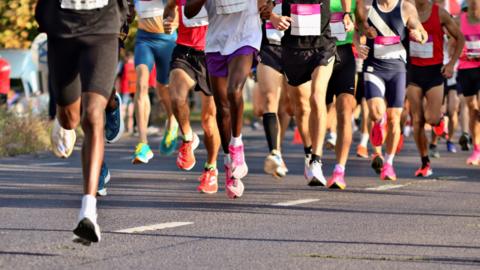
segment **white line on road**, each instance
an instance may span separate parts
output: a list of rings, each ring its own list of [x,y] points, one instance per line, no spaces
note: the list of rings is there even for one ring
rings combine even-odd
[[[30,164],[30,166],[57,166],[66,165],[69,163],[67,162],[52,162],[48,163],[38,163]]]
[[[376,187],[367,188],[364,190],[375,191],[382,191],[394,189],[400,188],[406,186],[404,185],[400,185],[386,184],[388,185],[383,185]]]
[[[302,199],[300,200],[295,200],[283,202],[272,204],[272,206],[291,206],[303,204],[319,201],[319,199]]]
[[[139,233],[149,231],[153,231],[165,229],[169,228],[173,228],[183,226],[195,224],[192,222],[170,222],[168,223],[163,223],[145,226],[143,226],[131,228],[115,231],[117,233],[124,233],[128,234]]]

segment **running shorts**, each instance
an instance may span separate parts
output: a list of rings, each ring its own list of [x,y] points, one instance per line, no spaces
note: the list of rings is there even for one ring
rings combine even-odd
[[[177,45],[174,50],[172,56],[172,60],[170,66],[170,70],[179,69],[184,71],[196,82],[195,91],[201,91],[207,96],[212,96],[212,92],[210,90],[207,78],[207,73],[205,52],[196,50],[193,48],[182,45]]]
[[[460,69],[458,72],[457,82],[461,88],[464,96],[467,97],[473,96],[477,95],[480,90],[480,68],[473,68],[471,69]]]
[[[364,80],[364,76],[363,72],[359,72],[358,74],[357,72],[357,83],[356,87],[355,96],[357,103],[357,104],[361,104],[363,98],[365,98],[365,89]]]
[[[334,66],[332,74],[328,85],[326,97],[326,104],[330,104],[333,102],[334,96],[338,96],[341,94],[349,94],[353,96],[355,95],[355,84],[356,66],[355,59],[352,48],[351,44],[345,44],[337,47],[337,54],[338,56],[337,61]]]
[[[317,67],[322,66],[326,66],[333,61],[335,61],[336,50],[336,46],[327,46],[327,47],[308,49],[286,48],[282,51],[282,56],[284,71],[286,77],[289,85],[294,86],[299,86],[311,80],[312,74]]]
[[[418,66],[410,64],[408,72],[409,72],[409,84],[414,85],[421,88],[424,93],[433,88],[444,84],[444,78],[442,74],[441,70],[443,66],[442,64],[429,66]]]
[[[207,67],[209,75],[216,77],[228,77],[228,65],[230,61],[234,58],[238,56],[247,55],[253,55],[253,60],[254,58],[253,64],[255,67],[256,63],[256,58],[258,52],[256,48],[249,46],[245,46],[238,49],[230,55],[223,55],[219,52],[207,53],[206,55]]]
[[[282,50],[283,50],[281,46],[264,44],[261,48],[259,55],[259,62],[274,69],[280,73],[283,73],[282,56]]]
[[[67,38],[50,37],[48,40],[48,55],[49,77],[57,104],[61,106],[66,106],[71,104],[78,100],[83,92],[91,92],[99,94],[103,96],[108,100],[111,95],[117,70],[118,54],[118,35],[114,34],[107,35],[90,35]]]
[[[152,70],[155,63],[157,82],[166,85],[169,81],[170,64],[173,51],[176,45],[176,40],[177,34],[150,33],[139,29],[136,35],[134,58],[135,56],[135,67],[143,64],[147,66],[150,73]]]
[[[405,83],[406,85],[406,72],[390,71],[377,71],[373,72],[364,72],[365,96],[367,100],[374,98],[383,98],[386,100],[388,108],[403,108],[406,92]]]

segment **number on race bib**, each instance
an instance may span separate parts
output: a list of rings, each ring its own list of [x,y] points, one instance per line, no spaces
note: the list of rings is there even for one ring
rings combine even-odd
[[[332,36],[336,37],[338,41],[345,41],[347,37],[347,34],[345,30],[345,26],[343,22],[344,13],[338,12],[337,13],[333,13],[331,16],[330,24],[331,32]]]
[[[321,36],[321,4],[291,4],[291,15],[292,19],[291,30],[291,34],[297,36]]]
[[[108,0],[60,0],[60,4],[62,9],[81,10],[89,10],[102,8],[108,5]]]
[[[429,59],[433,58],[433,39],[431,35],[429,35],[428,41],[424,44],[422,44],[412,40],[410,40],[410,54],[412,57],[416,57],[424,59]]]
[[[224,15],[236,13],[241,12],[247,9],[248,3],[247,5],[247,1],[243,0],[215,0],[216,8],[216,13],[219,15]]]
[[[209,24],[208,19],[208,15],[207,11],[203,5],[200,11],[197,15],[190,19],[188,19],[185,15],[185,8],[186,0],[182,0],[182,5],[181,7],[183,24],[187,27],[191,28],[192,27],[196,27],[205,26]]]
[[[480,35],[466,35],[466,53],[467,57],[472,58],[480,58]]]
[[[384,37],[386,36],[377,36],[374,40],[374,57],[378,59],[386,60],[387,59],[401,59],[406,60],[406,52],[401,42],[400,36]]]

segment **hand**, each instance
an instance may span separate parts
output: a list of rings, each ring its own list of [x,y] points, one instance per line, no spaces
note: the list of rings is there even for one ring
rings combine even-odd
[[[378,34],[375,28],[366,24],[366,26],[364,26],[364,32],[366,33],[364,33],[367,38],[371,39],[375,39],[378,35]]]
[[[164,32],[167,34],[172,34],[175,30],[177,26],[172,17],[168,17],[163,20]]]
[[[358,55],[359,58],[364,60],[368,57],[369,51],[370,48],[368,46],[364,45],[359,45],[361,46],[357,47],[357,51]]]
[[[345,13],[344,18],[343,16],[343,21],[345,29],[346,32],[350,32],[354,30],[354,24],[351,18],[349,13]]]
[[[413,29],[412,31],[411,29],[409,34],[411,39],[419,43],[423,44],[427,42],[428,38],[428,36],[426,32],[416,29]]]
[[[273,5],[269,2],[260,6],[260,2],[258,7],[259,13],[261,18],[267,20],[265,19],[269,19],[272,13],[273,7]]]
[[[449,63],[443,66],[441,71],[443,76],[448,79],[452,78],[454,71],[454,63]]]
[[[276,29],[280,31],[284,31],[288,29],[292,20],[290,17],[286,16],[281,16],[274,14],[271,15],[270,20],[272,24],[275,28]]]

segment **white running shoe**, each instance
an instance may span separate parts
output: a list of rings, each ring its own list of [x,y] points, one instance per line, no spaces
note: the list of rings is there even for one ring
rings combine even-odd
[[[77,226],[74,230],[74,234],[78,237],[78,239],[74,239],[74,243],[75,242],[87,245],[92,242],[96,243],[100,241],[101,239],[100,227],[97,223],[97,216],[95,215],[94,217],[90,217],[82,216],[79,217],[79,222]]]
[[[335,150],[336,143],[337,137],[338,136],[334,133],[328,133],[326,139],[326,145],[325,147],[329,150]]]
[[[75,130],[68,130],[63,128],[60,124],[56,118],[53,124],[51,135],[51,141],[53,153],[60,158],[68,158],[72,153],[75,145],[76,139],[76,134]]]
[[[280,153],[277,151],[272,151],[272,153],[267,156],[264,163],[264,169],[265,173],[266,173],[273,176],[277,178],[285,177],[287,173],[286,168]]]
[[[311,186],[326,186],[327,182],[323,174],[322,167],[322,162],[320,161],[313,161],[309,166],[307,171],[307,175],[308,185]]]
[[[311,158],[311,154],[307,154],[305,157],[304,164],[304,176],[307,181],[309,180],[308,178],[310,166],[309,166]]]

